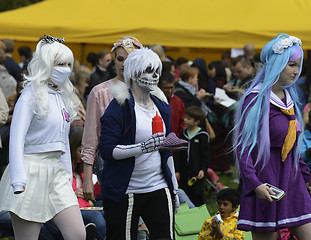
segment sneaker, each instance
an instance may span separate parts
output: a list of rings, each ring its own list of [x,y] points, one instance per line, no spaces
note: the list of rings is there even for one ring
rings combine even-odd
[[[93,223],[89,223],[85,226],[86,234],[86,240],[95,240],[96,236],[96,225]]]
[[[233,175],[232,171],[230,170],[225,170],[221,173],[226,175],[228,175],[226,176],[232,177]]]
[[[224,189],[225,188],[229,188],[227,186],[222,183],[218,182],[216,183],[216,187],[218,191]]]
[[[238,184],[240,183],[240,182],[239,178],[236,178],[230,181]]]
[[[138,230],[137,236],[137,240],[148,240],[149,239],[149,235],[147,230]]]

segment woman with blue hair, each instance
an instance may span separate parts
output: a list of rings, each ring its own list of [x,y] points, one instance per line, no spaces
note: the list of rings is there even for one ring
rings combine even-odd
[[[253,240],[264,239],[277,239],[277,230],[281,228],[288,228],[295,233],[299,239],[310,239],[311,233],[311,200],[309,191],[311,190],[311,175],[300,155],[301,144],[303,135],[301,127],[302,119],[297,105],[299,101],[294,85],[301,72],[303,57],[303,52],[300,39],[286,34],[279,34],[264,46],[260,57],[264,65],[263,69],[257,74],[250,87],[242,97],[236,110],[234,134],[234,148],[242,181],[241,208],[237,227],[242,230],[252,231]],[[275,194],[265,183],[269,183],[285,191],[286,195],[277,202],[273,198]]]

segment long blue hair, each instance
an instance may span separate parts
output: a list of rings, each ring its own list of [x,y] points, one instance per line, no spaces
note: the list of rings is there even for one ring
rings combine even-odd
[[[235,113],[235,126],[233,129],[233,148],[237,160],[236,164],[239,174],[239,160],[244,153],[248,153],[248,160],[251,153],[256,148],[257,155],[256,159],[253,159],[255,168],[262,170],[269,160],[270,158],[270,139],[269,128],[270,98],[272,87],[278,80],[281,73],[289,61],[295,61],[301,58],[299,73],[291,84],[282,87],[287,89],[294,103],[295,113],[300,124],[302,124],[302,118],[298,107],[299,99],[294,84],[297,80],[301,72],[303,57],[303,51],[299,45],[295,43],[291,46],[287,46],[282,53],[275,53],[272,48],[276,43],[290,37],[286,34],[283,33],[278,35],[272,40],[265,45],[261,52],[260,58],[264,66],[254,79],[244,95],[241,98]],[[303,134],[299,134],[297,145],[294,153],[295,165],[296,171],[298,168],[298,162],[301,146]],[[254,89],[259,84],[261,84],[261,88],[254,98],[250,102],[246,107],[244,103],[246,98]]]

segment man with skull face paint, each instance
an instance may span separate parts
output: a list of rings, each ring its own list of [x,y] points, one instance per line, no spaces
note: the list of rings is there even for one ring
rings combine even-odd
[[[160,59],[152,50],[142,48],[129,54],[125,62],[124,71],[124,78],[129,89],[122,98],[115,98],[107,108],[101,120],[102,127],[99,148],[100,154],[104,161],[102,192],[104,197],[103,205],[105,209],[105,217],[107,225],[107,240],[116,239],[135,239],[137,232],[137,224],[139,216],[142,217],[150,233],[152,239],[174,239],[173,220],[173,197],[177,192],[178,187],[174,172],[173,159],[170,151],[158,151],[159,144],[164,141],[165,137],[170,131],[170,106],[150,93],[157,86],[162,66]],[[164,132],[152,135],[151,122],[157,111],[164,121]]]
[[[94,201],[93,184],[92,180],[93,166],[96,159],[98,164],[102,159],[97,158],[98,145],[100,133],[100,118],[104,113],[110,102],[114,96],[119,95],[119,92],[123,92],[127,90],[124,80],[123,74],[124,62],[128,54],[133,51],[140,48],[142,46],[138,39],[128,36],[130,37],[124,37],[116,42],[111,50],[115,60],[117,75],[116,77],[95,86],[90,93],[87,102],[85,122],[84,131],[82,141],[82,147],[81,158],[84,163],[84,176],[83,193],[85,199]]]

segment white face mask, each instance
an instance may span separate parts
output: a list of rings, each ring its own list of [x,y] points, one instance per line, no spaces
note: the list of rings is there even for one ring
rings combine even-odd
[[[54,69],[53,70],[51,75],[50,78],[53,83],[58,86],[63,85],[70,75],[71,73],[71,69],[68,67],[60,67],[56,66],[52,68]]]

